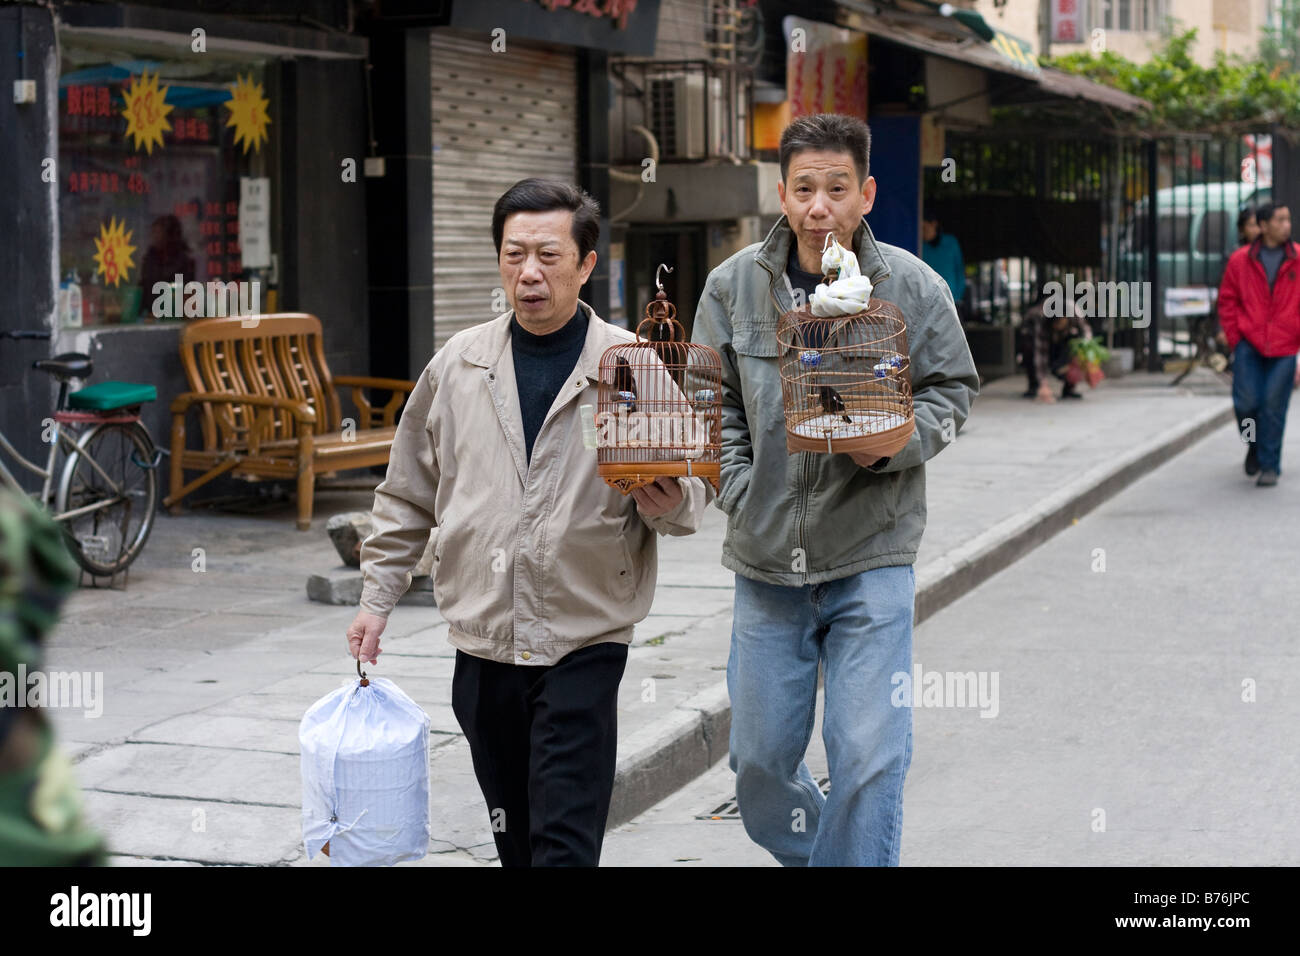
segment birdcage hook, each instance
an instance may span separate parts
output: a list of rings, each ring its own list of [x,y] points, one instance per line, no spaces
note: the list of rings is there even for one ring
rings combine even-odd
[[[657,289],[660,293],[664,292],[660,275],[661,272],[666,270],[669,274],[673,272],[673,268],[662,263],[656,268],[655,281]]]
[[[647,304],[644,319],[637,329],[637,337],[649,339],[649,335],[642,336],[641,330],[648,322],[653,327],[669,327],[668,341],[676,341],[680,335],[681,340],[685,341],[685,332],[676,320],[676,309],[663,288],[660,274],[665,270],[672,273],[674,268],[662,263],[656,268],[655,281],[657,289],[654,299]]]
[[[828,230],[824,239],[822,252],[824,255],[831,243],[835,238],[834,232]]]

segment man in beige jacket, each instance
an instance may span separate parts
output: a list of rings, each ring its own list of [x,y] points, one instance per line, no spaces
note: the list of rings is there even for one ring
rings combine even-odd
[[[569,184],[531,178],[515,184],[494,205],[493,236],[511,312],[454,335],[425,367],[401,417],[385,479],[375,490],[374,530],[362,546],[363,589],[359,611],[347,634],[351,656],[376,664],[386,617],[410,584],[410,574],[434,531],[434,592],[456,653],[452,708],[465,732],[502,865],[597,865],[603,838],[615,770],[617,697],[634,625],[647,615],[654,595],[657,568],[656,533],[678,535],[695,532],[713,492],[700,478],[660,479],[626,497],[598,477],[595,452],[584,445],[579,408],[596,403],[600,356],[609,346],[635,340],[632,333],[608,324],[577,296],[595,266],[600,211],[590,196]]]

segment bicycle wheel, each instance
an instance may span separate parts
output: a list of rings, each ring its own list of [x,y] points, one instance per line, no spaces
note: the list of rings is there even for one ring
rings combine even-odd
[[[65,463],[56,498],[56,516],[66,528],[73,555],[82,568],[95,575],[111,575],[128,567],[140,554],[152,528],[159,496],[155,446],[146,429],[139,422],[96,424],[81,437]],[[67,518],[61,517],[84,507],[89,510]]]

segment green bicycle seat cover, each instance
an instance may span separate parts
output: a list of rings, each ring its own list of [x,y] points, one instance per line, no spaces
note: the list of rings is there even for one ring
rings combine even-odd
[[[106,411],[156,400],[157,394],[155,385],[114,381],[105,381],[87,387],[70,394],[68,399],[70,408],[83,410]]]

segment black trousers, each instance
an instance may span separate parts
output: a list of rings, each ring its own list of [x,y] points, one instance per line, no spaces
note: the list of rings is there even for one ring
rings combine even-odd
[[[523,666],[492,661],[457,651],[452,690],[453,711],[467,738],[476,776],[486,801],[500,861],[503,866],[596,866],[600,856],[613,786],[617,743],[617,694],[628,656],[627,644],[606,642],[573,651],[551,666]]]

